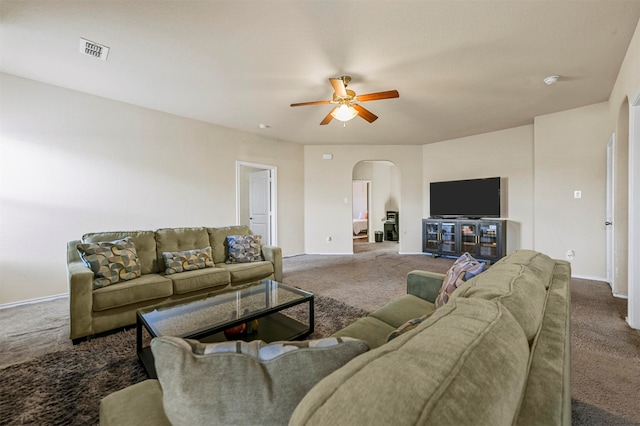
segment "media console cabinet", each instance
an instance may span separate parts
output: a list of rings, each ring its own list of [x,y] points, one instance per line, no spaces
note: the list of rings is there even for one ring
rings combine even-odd
[[[422,219],[422,251],[433,256],[445,256],[458,257],[466,251],[479,260],[496,261],[506,255],[506,220],[502,219]]]

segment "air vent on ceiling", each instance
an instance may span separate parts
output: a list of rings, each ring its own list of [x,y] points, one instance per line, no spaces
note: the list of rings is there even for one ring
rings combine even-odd
[[[109,47],[81,38],[80,41],[80,53],[100,59],[106,62],[109,50]]]

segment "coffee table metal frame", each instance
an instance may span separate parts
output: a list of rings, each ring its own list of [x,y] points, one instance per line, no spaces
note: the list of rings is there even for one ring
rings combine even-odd
[[[267,342],[302,339],[314,332],[314,294],[271,280],[267,279],[234,291],[180,301],[174,301],[137,310],[137,330],[136,343],[137,355],[150,377],[157,378],[151,347],[143,347],[143,326],[152,337],[163,336],[162,330],[155,326],[160,322],[180,318],[185,315],[197,313],[216,306],[244,300],[254,295],[265,294],[264,305],[234,319],[229,315],[226,320],[203,324],[201,321],[197,326],[182,333],[172,334],[176,337],[194,339],[204,342],[216,342],[227,341],[223,331],[259,319],[259,327],[255,333],[238,336],[238,340],[262,340]],[[304,324],[279,312],[302,303],[308,303],[308,324]]]

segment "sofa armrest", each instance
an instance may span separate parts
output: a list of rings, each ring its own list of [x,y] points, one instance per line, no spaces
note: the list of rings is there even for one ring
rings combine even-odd
[[[72,241],[67,243],[67,263],[69,294],[70,312],[70,338],[74,339],[87,336],[92,334],[92,316],[93,294],[93,285],[94,273],[82,262],[77,251],[76,246],[81,241]]]
[[[283,277],[282,260],[282,251],[280,247],[274,246],[262,246],[262,253],[265,260],[269,261],[273,264],[274,268],[274,281],[282,282]]]
[[[418,270],[415,270],[408,273],[407,278],[407,293],[417,296],[432,303],[435,303],[436,298],[441,287],[445,276],[444,274]]]

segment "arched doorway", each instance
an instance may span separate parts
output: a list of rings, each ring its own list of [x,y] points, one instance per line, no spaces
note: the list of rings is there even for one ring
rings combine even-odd
[[[387,217],[387,212],[396,212],[397,217],[400,213],[400,174],[397,167],[393,162],[385,160],[362,160],[355,165],[352,172],[352,179],[354,183],[352,218],[354,225],[354,252],[356,252],[356,244],[376,244],[376,232],[383,232],[383,242],[395,244],[393,248],[397,253],[400,234],[398,227],[400,218],[395,218],[396,223],[395,232],[395,241],[385,235],[385,223],[387,223],[387,230],[389,230],[389,221]],[[359,238],[355,231],[362,228],[362,219],[366,216],[367,220],[366,238]]]

